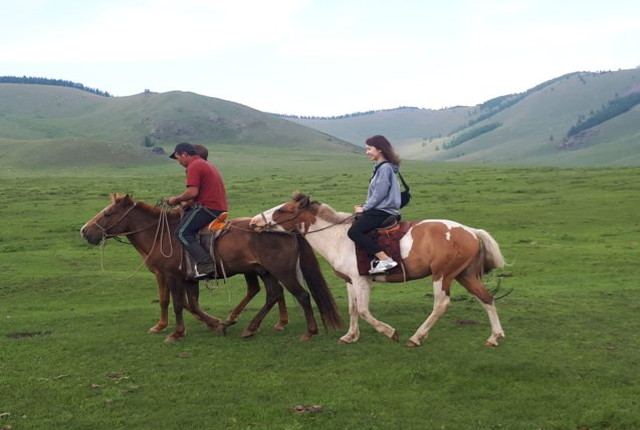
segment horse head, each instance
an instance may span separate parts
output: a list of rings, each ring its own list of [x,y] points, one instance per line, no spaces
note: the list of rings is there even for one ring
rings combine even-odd
[[[82,236],[90,243],[96,245],[108,238],[117,236],[126,232],[129,228],[127,220],[127,216],[136,205],[132,198],[129,194],[124,195],[116,194],[110,194],[111,203],[96,215],[83,226],[80,231]]]
[[[257,231],[273,231],[290,232],[298,230],[300,225],[305,222],[302,214],[312,209],[314,203],[309,196],[296,191],[293,196],[292,201],[279,205],[260,213],[252,218],[250,224],[251,228]]]

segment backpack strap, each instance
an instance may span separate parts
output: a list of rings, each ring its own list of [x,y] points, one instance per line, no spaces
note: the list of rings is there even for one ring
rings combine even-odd
[[[397,174],[399,177],[402,183],[405,190],[406,191],[410,191],[410,188],[402,176],[399,170],[398,170]]]

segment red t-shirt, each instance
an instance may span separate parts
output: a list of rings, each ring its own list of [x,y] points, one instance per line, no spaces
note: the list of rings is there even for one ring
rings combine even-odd
[[[186,186],[197,186],[199,190],[197,197],[193,200],[196,204],[200,204],[209,209],[224,211],[228,210],[225,187],[221,176],[218,170],[210,163],[198,157],[189,163],[186,169]]]

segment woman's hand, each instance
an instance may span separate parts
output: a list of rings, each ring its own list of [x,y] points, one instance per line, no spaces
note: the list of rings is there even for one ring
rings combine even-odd
[[[361,205],[355,205],[354,209],[355,213],[363,213],[364,211]]]

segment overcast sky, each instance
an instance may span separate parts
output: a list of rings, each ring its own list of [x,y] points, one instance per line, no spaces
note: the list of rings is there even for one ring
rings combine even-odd
[[[628,69],[640,66],[640,0],[483,0],[49,0],[0,1],[0,75],[45,77],[72,81],[119,96],[128,96],[148,90],[159,92],[178,90],[234,101],[263,111],[288,114],[330,116],[356,112],[410,106],[436,109],[458,105],[474,105],[500,95],[521,92],[547,80],[569,72]]]

